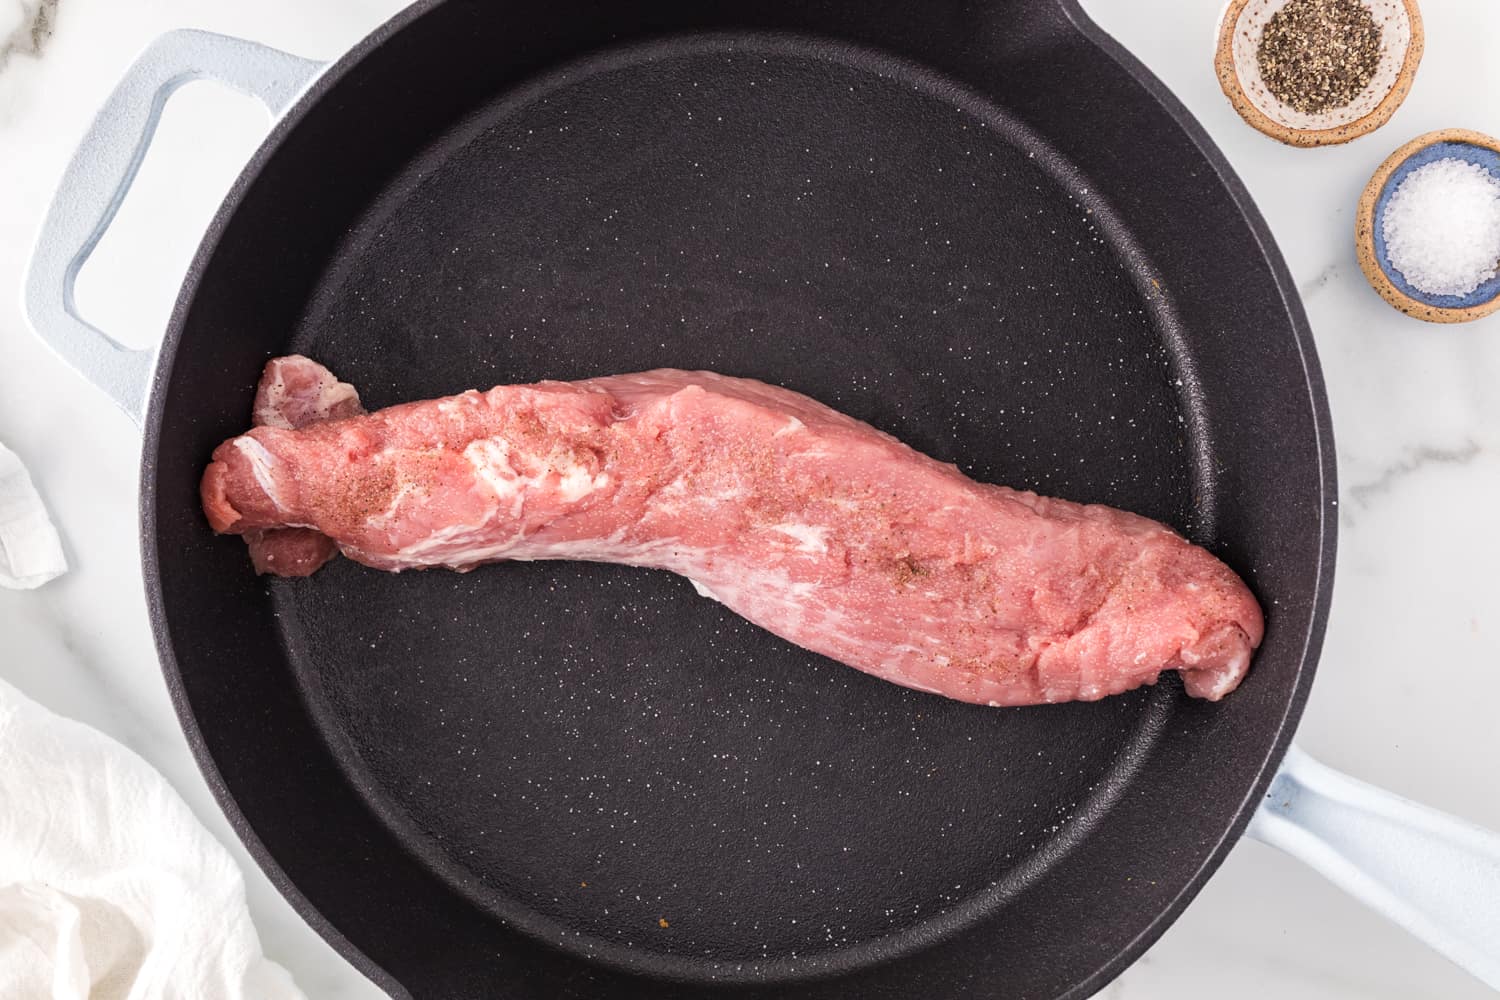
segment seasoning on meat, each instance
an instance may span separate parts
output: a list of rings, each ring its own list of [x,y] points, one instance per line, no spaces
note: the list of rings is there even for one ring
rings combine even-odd
[[[1188,694],[1215,701],[1237,687],[1263,634],[1261,611],[1243,582],[1219,560],[1154,521],[1107,507],[1083,505],[975,482],[877,430],[788,389],[706,372],[662,370],[573,382],[504,386],[291,428],[264,424],[218,446],[201,482],[203,506],[214,530],[248,535],[291,528],[321,532],[346,556],[381,570],[440,567],[462,570],[497,560],[583,559],[666,569],[689,578],[699,592],[790,641],[892,682],[962,700],[995,706],[1096,699],[1155,681],[1162,671],[1181,671]],[[272,361],[267,379],[295,365],[314,386],[338,381],[306,358]]]

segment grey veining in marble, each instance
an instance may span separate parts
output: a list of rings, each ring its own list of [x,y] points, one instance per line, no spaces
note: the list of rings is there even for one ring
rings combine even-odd
[[[1372,479],[1351,484],[1347,491],[1354,501],[1362,506],[1366,505],[1374,498],[1387,494],[1397,482],[1423,470],[1427,466],[1436,463],[1462,466],[1468,464],[1481,453],[1482,449],[1477,441],[1468,440],[1456,447],[1448,448],[1430,445],[1411,446],[1402,458],[1384,468]]]
[[[22,53],[33,56],[40,56],[52,35],[56,11],[60,0],[6,0],[12,9],[6,13],[14,26],[0,44],[0,70],[4,69],[13,53]],[[0,28],[7,24],[6,20],[0,20]]]

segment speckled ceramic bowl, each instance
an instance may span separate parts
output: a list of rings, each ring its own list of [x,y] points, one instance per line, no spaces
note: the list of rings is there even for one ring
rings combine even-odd
[[[1433,295],[1414,288],[1391,263],[1383,235],[1384,213],[1393,193],[1409,173],[1426,164],[1443,158],[1456,158],[1481,166],[1500,181],[1500,141],[1481,133],[1456,128],[1427,133],[1398,148],[1375,172],[1362,194],[1356,215],[1356,251],[1362,268],[1371,285],[1396,309],[1425,321],[1446,323],[1472,321],[1500,310],[1500,275],[1493,277],[1466,295]]]
[[[1360,96],[1348,105],[1315,114],[1303,113],[1278,100],[1264,84],[1256,55],[1267,23],[1290,0],[1230,0],[1220,21],[1215,66],[1221,86],[1238,113],[1256,129],[1284,143],[1297,146],[1318,146],[1344,143],[1374,130],[1387,122],[1408,93],[1423,51],[1424,36],[1417,0],[1363,0],[1381,29],[1381,58],[1374,75]]]

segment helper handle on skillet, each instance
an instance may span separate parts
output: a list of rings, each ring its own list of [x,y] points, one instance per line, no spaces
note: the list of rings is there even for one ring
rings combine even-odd
[[[1303,861],[1349,893],[1403,927],[1490,986],[1500,989],[1500,835],[1382,790],[1329,768],[1292,746],[1247,832]]]
[[[113,220],[144,159],[168,98],[183,84],[200,79],[213,79],[258,99],[274,117],[280,114],[317,74],[323,65],[245,40],[194,30],[178,30],[160,36],[139,56],[103,105],[70,161],[38,235],[24,289],[24,309],[36,333],[82,375],[104,391],[139,424],[143,418],[155,351],[125,347],[80,317],[73,294],[77,275]]]

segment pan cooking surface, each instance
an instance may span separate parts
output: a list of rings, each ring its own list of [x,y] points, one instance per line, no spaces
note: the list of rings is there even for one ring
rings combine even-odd
[[[1087,185],[993,109],[912,70],[842,50],[790,42],[706,40],[604,55],[495,102],[427,152],[381,195],[337,257],[291,345],[356,384],[369,408],[507,382],[577,378],[663,366],[710,369],[786,385],[864,419],[977,478],[1138,511],[1193,531],[1194,499],[1212,486],[1193,477],[1181,358],[1175,358],[1109,224],[1091,209]],[[730,965],[904,949],[989,911],[1082,838],[1181,699],[1176,682],[1095,704],[992,711],[894,687],[797,648],[747,624],[672,575],[615,566],[563,563],[497,564],[469,573],[381,574],[340,560],[308,580],[269,584],[297,681],[340,763],[384,822],[471,903],[577,953]]]

